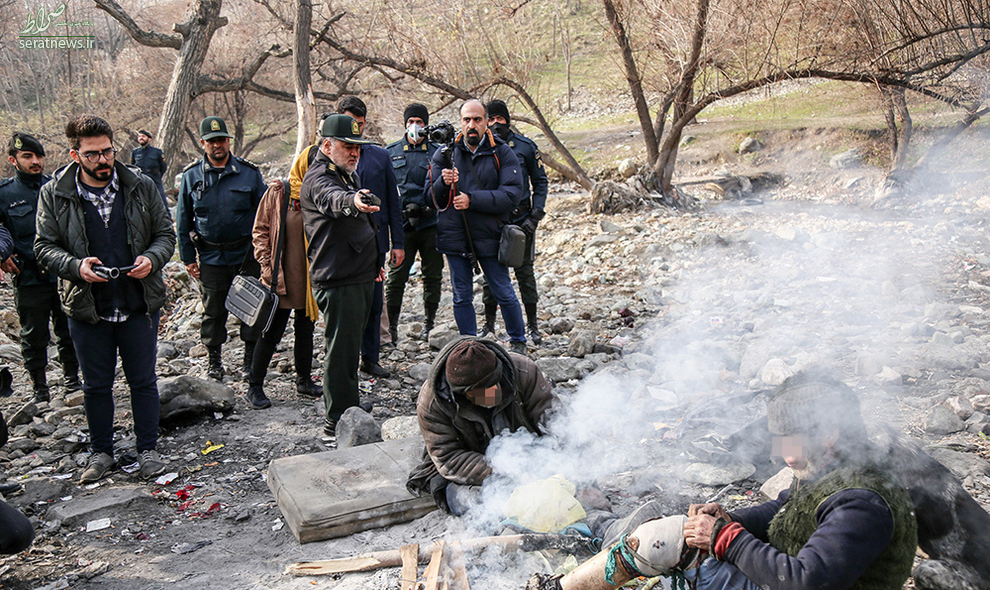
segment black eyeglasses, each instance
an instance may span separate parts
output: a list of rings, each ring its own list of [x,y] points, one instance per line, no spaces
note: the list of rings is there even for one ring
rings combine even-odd
[[[108,162],[113,159],[117,151],[115,148],[111,147],[101,151],[83,152],[76,152],[78,153],[91,163],[95,163],[99,162],[101,157],[105,158]]]

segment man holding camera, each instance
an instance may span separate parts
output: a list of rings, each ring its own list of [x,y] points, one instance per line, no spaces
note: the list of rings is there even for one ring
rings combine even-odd
[[[372,215],[376,223],[379,255],[379,268],[384,272],[385,254],[390,253],[390,265],[400,265],[404,258],[403,232],[399,198],[396,181],[387,151],[383,147],[369,143],[360,147],[360,155],[356,172],[362,180],[362,187],[380,199],[379,210]],[[360,370],[373,377],[386,378],[391,374],[380,365],[381,317],[383,306],[383,280],[375,283],[370,317],[363,331]],[[337,113],[351,116],[358,124],[359,132],[363,137],[368,107],[358,96],[345,96],[338,104]]]
[[[548,181],[538,148],[534,142],[510,129],[510,117],[506,103],[496,99],[486,105],[489,129],[513,150],[524,170],[521,200],[511,214],[510,223],[520,226],[526,235],[526,253],[523,265],[514,269],[527,319],[528,337],[537,346],[543,341],[538,328],[537,310],[538,294],[534,270],[535,252],[535,236],[538,223],[545,215],[544,211],[548,187]],[[485,308],[485,322],[481,335],[494,334],[495,315],[497,304],[487,283],[482,294]]]
[[[425,187],[431,159],[439,146],[427,140],[425,129],[429,122],[429,111],[423,104],[412,103],[406,107],[403,116],[407,131],[401,139],[387,146],[402,202],[402,216],[404,224],[405,258],[401,264],[390,266],[385,288],[385,296],[390,332],[393,343],[397,341],[397,329],[405,286],[417,253],[420,257],[423,282],[423,299],[425,319],[419,339],[426,340],[434,325],[439,303],[443,268],[443,257],[436,249],[437,221],[436,212],[425,197]]]
[[[21,350],[24,366],[32,380],[34,399],[40,402],[50,401],[50,390],[45,376],[48,360],[47,349],[50,342],[49,319],[52,324],[56,338],[58,355],[63,371],[63,385],[67,391],[78,390],[81,386],[78,374],[78,364],[70,336],[66,317],[59,301],[57,277],[38,265],[33,252],[36,229],[36,216],[40,187],[52,178],[43,174],[45,151],[38,139],[23,133],[13,133],[8,145],[8,159],[15,169],[15,176],[0,182],[0,223],[9,231],[14,242],[13,254],[0,258],[0,269],[13,276],[15,306],[20,322]]]
[[[199,280],[204,308],[201,327],[201,339],[208,352],[208,377],[220,381],[225,373],[221,356],[221,347],[227,338],[226,322],[228,317],[225,302],[234,277],[243,272],[258,276],[259,269],[251,248],[252,229],[259,204],[267,188],[256,164],[230,154],[230,133],[221,117],[211,116],[203,119],[200,124],[201,145],[206,155],[183,169],[176,212],[179,254],[190,276]],[[242,323],[239,336],[244,343],[243,372],[249,376],[253,353],[259,334]]]
[[[379,210],[377,197],[362,187],[356,172],[362,146],[371,142],[362,138],[358,122],[348,115],[334,114],[326,118],[321,125],[319,151],[308,168],[301,185],[300,198],[306,236],[309,242],[308,253],[314,296],[324,316],[326,349],[323,380],[325,409],[324,434],[329,437],[335,436],[337,422],[346,409],[359,405],[358,372],[362,334],[370,314],[376,280],[381,279],[376,225],[372,215]]]
[[[114,400],[112,391],[118,354],[128,383],[141,476],[147,480],[163,473],[166,467],[156,451],[160,406],[155,367],[160,308],[167,298],[161,270],[174,254],[175,232],[153,181],[116,161],[112,127],[104,120],[92,115],[79,115],[70,120],[65,128],[73,163],[62,169],[40,191],[34,252],[39,263],[61,279],[61,302],[68,317],[69,329],[84,378],[84,405],[93,452],[79,482],[88,483],[101,479],[115,465],[113,440]]]
[[[455,320],[461,335],[476,335],[477,327],[473,298],[473,273],[480,267],[501,310],[510,340],[510,351],[522,354],[526,353],[526,336],[521,307],[513,289],[507,267],[497,259],[503,225],[508,221],[510,213],[518,204],[522,188],[522,176],[519,161],[510,147],[496,139],[488,128],[487,112],[481,100],[471,99],[462,104],[460,111],[461,132],[450,146],[437,151],[431,162],[431,198],[438,211],[437,249],[446,255],[451,277]]]

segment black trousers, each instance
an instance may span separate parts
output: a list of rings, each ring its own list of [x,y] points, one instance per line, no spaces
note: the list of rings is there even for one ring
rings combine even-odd
[[[204,309],[201,327],[201,338],[204,345],[208,347],[219,347],[227,340],[226,324],[228,317],[228,312],[225,306],[225,302],[233,279],[240,273],[242,265],[215,265],[199,264],[201,292]],[[245,342],[255,342],[258,338],[258,334],[248,326],[241,324],[240,331],[240,339]]]
[[[380,328],[383,305],[383,281],[375,281],[369,319],[362,332],[361,351],[361,359],[367,363],[378,363],[380,358],[380,349],[381,335]],[[386,254],[379,254],[378,268],[382,268]]]
[[[325,325],[325,337],[326,349],[323,380],[324,398],[327,420],[335,423],[345,410],[360,403],[358,373],[362,331],[366,324],[370,312],[374,288],[373,281],[352,285],[314,290],[314,296],[323,314]]]
[[[294,318],[294,344],[293,349],[296,374],[300,378],[310,379],[312,370],[314,323],[306,316],[305,309],[297,309],[293,310],[277,308],[270,327],[258,341],[254,352],[249,380],[249,385],[258,385],[263,384],[268,368],[277,346],[284,334],[291,311]]]
[[[55,334],[59,360],[65,374],[77,374],[78,364],[69,332],[67,318],[61,308],[57,282],[31,285],[18,285],[14,291],[15,307],[19,316],[20,326],[21,349],[25,367],[28,371],[43,370],[48,365],[47,348],[51,339],[49,324],[50,319]]]
[[[412,230],[408,229],[404,230],[405,257],[403,263],[397,267],[390,266],[385,285],[386,309],[401,309],[406,284],[418,251],[421,261],[421,273],[423,284],[423,294],[424,308],[437,307],[441,296],[441,287],[444,264],[443,255],[436,250],[436,225],[422,230]]]

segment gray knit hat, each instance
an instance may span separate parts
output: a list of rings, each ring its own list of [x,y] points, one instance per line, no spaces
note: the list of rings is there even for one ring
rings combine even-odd
[[[834,427],[841,432],[861,432],[865,429],[860,410],[859,399],[851,389],[840,382],[830,378],[800,373],[787,380],[771,394],[767,407],[768,425],[771,434],[779,436],[798,434],[815,434]]]

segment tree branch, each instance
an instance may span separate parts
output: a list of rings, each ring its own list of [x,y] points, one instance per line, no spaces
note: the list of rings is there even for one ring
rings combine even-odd
[[[116,20],[128,33],[139,44],[151,47],[165,47],[177,50],[181,48],[183,36],[179,35],[169,35],[157,32],[143,30],[115,0],[94,0],[95,5]]]

